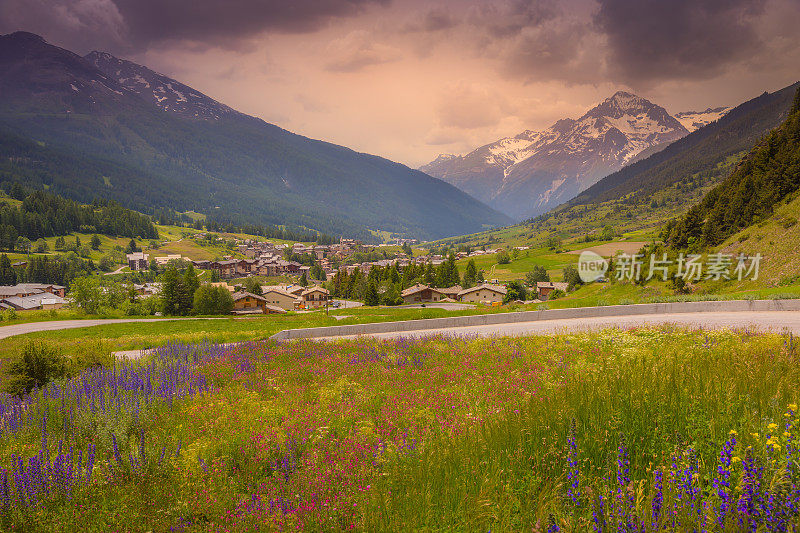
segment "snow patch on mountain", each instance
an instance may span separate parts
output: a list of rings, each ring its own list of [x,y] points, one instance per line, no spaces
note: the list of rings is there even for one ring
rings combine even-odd
[[[120,59],[108,53],[93,51],[84,58],[92,63],[107,75],[112,77],[120,85],[146,99],[152,99],[161,110],[188,118],[203,120],[217,120],[224,116],[238,113],[231,108],[175,80],[141,65],[125,60]]]
[[[620,91],[591,109],[579,119],[561,119],[543,132],[527,130],[513,137],[504,138],[461,156],[442,155],[419,169],[445,180],[513,217],[522,218],[540,213],[565,201],[602,178],[632,161],[646,149],[676,140],[688,134],[689,130],[663,108],[636,95]]]
[[[730,111],[731,107],[718,107],[716,108],[709,108],[704,111],[690,111],[680,112],[674,115],[677,120],[690,132],[692,132],[706,125],[719,119]]]

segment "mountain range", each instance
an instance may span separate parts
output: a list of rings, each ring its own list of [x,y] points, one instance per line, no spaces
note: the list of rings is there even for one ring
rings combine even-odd
[[[672,116],[662,107],[631,93],[619,91],[591,109],[578,119],[561,119],[544,131],[525,131],[514,137],[505,138],[478,148],[463,156],[443,155],[419,169],[433,176],[441,178],[516,219],[521,219],[541,214],[569,200],[604,177],[637,160],[653,153],[702,126],[719,119],[730,109],[723,107],[698,112],[691,111]]]
[[[584,191],[552,214],[577,206],[627,199],[629,203],[638,202],[649,202],[653,194],[680,181],[690,180],[697,177],[707,177],[714,181],[721,181],[727,173],[724,163],[729,160],[738,160],[762,138],[786,119],[800,82],[773,92],[766,92],[731,109],[719,119],[695,131],[651,156],[631,164],[604,178]]]
[[[0,181],[17,181],[87,203],[97,197],[113,199],[125,206],[145,212],[166,208],[178,211],[197,211],[219,221],[281,225],[374,240],[377,229],[426,239],[469,232],[510,223],[510,219],[444,181],[392,161],[300,135],[239,112],[186,85],[143,66],[97,51],[83,57],[48,43],[41,37],[24,31],[0,36]]]

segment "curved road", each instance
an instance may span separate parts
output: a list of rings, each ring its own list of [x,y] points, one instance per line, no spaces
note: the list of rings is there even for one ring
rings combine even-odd
[[[800,335],[800,311],[760,311],[750,312],[740,311],[738,312],[703,312],[599,317],[541,320],[526,322],[420,330],[399,332],[376,333],[363,335],[378,338],[415,338],[433,335],[472,336],[486,337],[497,336],[518,336],[570,332],[593,331],[609,327],[628,328],[638,326],[672,324],[685,327],[712,329],[735,328],[741,329],[748,328],[776,332],[790,331]],[[327,340],[353,338],[357,336],[340,336],[336,337],[322,337],[314,340]]]
[[[740,312],[704,312],[600,317],[544,320],[502,324],[369,334],[365,336],[380,338],[419,337],[440,334],[459,336],[517,336],[565,332],[591,331],[611,327],[626,328],[645,325],[674,324],[687,327],[716,329],[725,328],[748,328],[776,332],[789,331],[800,335],[800,311],[762,311]],[[98,326],[106,324],[188,320],[225,320],[225,317],[198,318],[188,317],[154,319],[96,319],[49,321],[29,323],[0,327],[0,339],[29,333]],[[352,338],[339,336],[318,338],[318,340]]]
[[[98,319],[66,320],[34,322],[0,327],[0,339],[6,338],[18,335],[37,332],[90,327],[109,324],[126,323],[149,322],[175,321],[182,320],[224,320],[228,317],[210,317],[206,318],[184,317],[147,319],[142,318],[138,319]]]

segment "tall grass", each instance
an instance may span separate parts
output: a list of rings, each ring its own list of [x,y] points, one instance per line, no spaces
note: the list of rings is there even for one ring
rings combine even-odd
[[[69,381],[56,382],[20,400],[3,399],[0,411],[0,490],[4,529],[32,531],[116,530],[167,531],[337,530],[560,531],[763,530],[787,531],[797,527],[798,479],[795,445],[800,374],[796,341],[792,336],[645,327],[588,334],[512,339],[451,339],[275,343],[255,342],[234,347],[170,345],[149,361],[91,370]]]

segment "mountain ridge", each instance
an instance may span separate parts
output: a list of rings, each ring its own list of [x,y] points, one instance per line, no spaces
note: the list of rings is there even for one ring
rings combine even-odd
[[[92,201],[93,195],[110,198],[137,209],[171,208],[179,211],[196,210],[224,222],[271,224],[313,229],[331,234],[373,238],[369,230],[382,230],[426,239],[506,225],[512,221],[447,183],[395,162],[322,141],[307,138],[231,109],[195,90],[145,67],[107,55],[89,54],[89,58],[103,65],[112,76],[87,59],[27,33],[0,35],[0,135],[0,158],[11,158],[15,149],[26,152],[7,172],[31,185],[54,187],[63,195],[79,201]],[[66,179],[50,165],[45,182],[31,162],[40,157],[84,166],[85,173],[68,173],[73,179]],[[160,101],[153,92],[161,86],[168,97]],[[24,147],[7,139],[30,139]]]
[[[602,101],[577,119],[566,118],[558,121],[549,128],[540,132],[531,130],[482,146],[463,156],[455,155],[440,157],[419,169],[455,185],[499,210],[519,219],[546,211],[571,198],[606,175],[634,160],[639,153],[658,145],[665,145],[687,134],[688,130],[662,107],[630,92],[618,91],[614,95]]]

